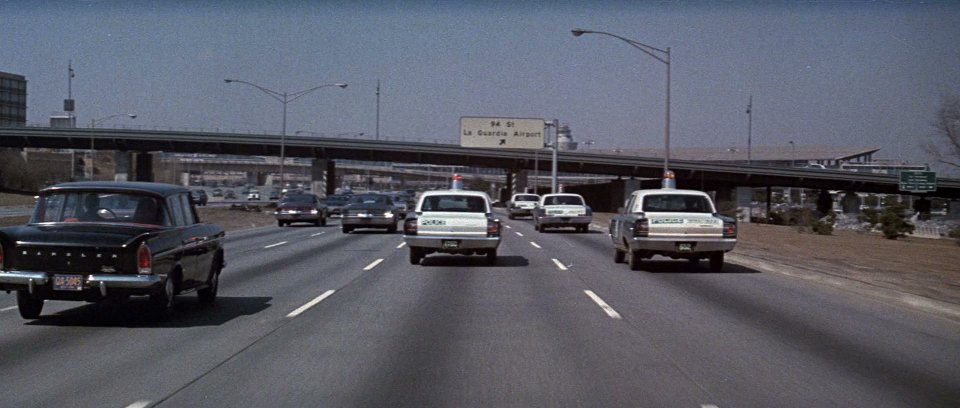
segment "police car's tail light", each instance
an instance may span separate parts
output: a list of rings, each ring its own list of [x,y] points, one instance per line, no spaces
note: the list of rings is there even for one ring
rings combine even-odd
[[[4,266],[4,253],[2,245],[0,245],[0,270],[2,270]]]
[[[487,236],[491,237],[500,236],[500,224],[498,220],[487,220]]]
[[[405,235],[417,235],[417,219],[412,218],[404,221],[403,231]]]
[[[724,222],[723,227],[723,238],[737,238],[737,226],[735,222]]]
[[[144,243],[140,245],[137,251],[137,269],[139,274],[152,274],[152,255],[150,250],[148,246]]]
[[[641,218],[636,221],[634,225],[633,232],[633,237],[645,237],[649,236],[649,220],[645,218]]]

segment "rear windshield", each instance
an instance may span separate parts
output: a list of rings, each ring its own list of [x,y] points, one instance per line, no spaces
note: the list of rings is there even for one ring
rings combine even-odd
[[[486,200],[482,197],[478,196],[456,195],[435,195],[433,196],[425,197],[422,202],[420,211],[425,212],[433,211],[444,212],[474,212],[487,213]]]
[[[517,195],[514,201],[539,201],[539,196],[533,195]]]
[[[549,196],[544,199],[544,205],[584,205],[582,198],[578,196]]]
[[[315,198],[311,195],[287,195],[280,201],[283,203],[306,203],[310,204],[315,203]]]
[[[644,197],[642,205],[642,211],[647,212],[678,212],[701,213],[711,213],[712,209],[707,198],[702,196],[694,195],[662,194],[656,195],[648,195]]]
[[[162,225],[166,224],[166,218],[157,199],[151,196],[123,193],[71,192],[45,194],[39,200],[31,221],[33,223],[63,222],[130,223]]]

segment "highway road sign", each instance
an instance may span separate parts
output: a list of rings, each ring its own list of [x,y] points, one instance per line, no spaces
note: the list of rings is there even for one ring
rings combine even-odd
[[[460,117],[460,125],[461,147],[494,148],[529,149],[542,149],[544,145],[544,119],[515,118],[471,117]]]
[[[906,192],[920,193],[936,191],[936,172],[930,171],[900,171],[900,190]]]

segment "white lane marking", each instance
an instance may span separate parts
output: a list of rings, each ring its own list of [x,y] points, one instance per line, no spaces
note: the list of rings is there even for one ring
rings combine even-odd
[[[542,247],[535,242],[532,242],[531,240],[530,244],[535,247],[539,249],[542,248]]]
[[[552,260],[555,264],[560,270],[567,270],[567,267],[563,265],[560,261],[554,258]]]
[[[364,268],[363,267],[363,271],[368,271],[374,268],[378,265],[384,260],[382,258],[374,261],[368,265]]]
[[[297,316],[310,308],[314,306],[333,294],[336,290],[329,290],[314,299],[291,312],[285,317],[292,318]]]
[[[511,229],[513,228],[509,225],[505,225],[506,228]]]
[[[395,248],[399,249],[404,247],[405,246],[405,242],[402,242]]]
[[[701,404],[701,408],[719,408],[719,406],[711,404]]]
[[[320,235],[325,234],[326,231],[321,232],[312,234],[311,233],[311,237],[315,237]]]
[[[614,319],[622,319],[621,315],[606,303],[598,296],[593,292],[589,290],[583,291],[597,304],[605,311],[608,316]]]
[[[1,309],[0,308],[0,312],[4,312],[16,309],[19,307],[17,306],[10,306],[12,307],[8,307]]]
[[[279,246],[287,243],[287,241],[283,241],[281,242],[265,246],[264,249],[267,249]]]
[[[516,235],[521,237],[525,236],[520,232],[515,232]]]
[[[147,400],[139,400],[137,401],[132,403],[127,406],[126,408],[144,408],[148,407],[151,403],[151,401]]]

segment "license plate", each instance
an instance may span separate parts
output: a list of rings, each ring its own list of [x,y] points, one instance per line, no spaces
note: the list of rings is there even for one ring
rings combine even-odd
[[[457,249],[459,246],[459,241],[453,240],[446,240],[442,241],[442,247],[445,249]]]
[[[55,275],[53,282],[53,290],[70,291],[79,291],[83,290],[83,275]]]
[[[691,243],[679,243],[678,242],[677,247],[678,252],[692,252],[693,250],[693,244]]]

